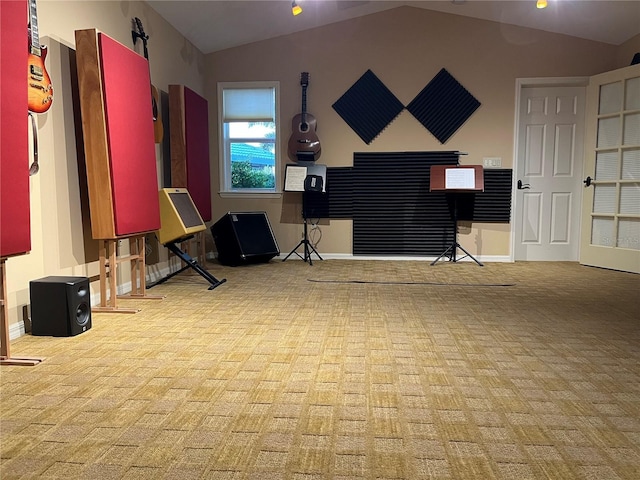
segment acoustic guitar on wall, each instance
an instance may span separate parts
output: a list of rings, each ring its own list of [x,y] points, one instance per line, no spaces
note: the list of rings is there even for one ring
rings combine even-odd
[[[152,114],[154,125],[154,137],[155,143],[161,143],[163,138],[164,132],[162,121],[158,108],[159,102],[159,93],[156,87],[151,83],[152,107]],[[135,16],[134,21],[137,30],[132,30],[132,35],[134,46],[139,38],[143,41],[143,50],[144,58],[149,62],[149,58],[147,44],[149,37],[144,31],[141,20]]]
[[[302,72],[300,83],[302,87],[302,105],[301,112],[293,117],[292,122],[292,128],[293,132],[288,143],[288,150],[290,155],[299,161],[316,161],[319,157],[321,153],[321,147],[319,139],[316,133],[317,123],[315,117],[307,112],[307,89],[309,82],[309,76],[308,72]]]
[[[29,0],[28,47],[28,110],[35,113],[44,113],[50,108],[53,100],[53,89],[51,80],[44,64],[47,52],[47,47],[41,45],[39,39],[37,16],[36,0]]]

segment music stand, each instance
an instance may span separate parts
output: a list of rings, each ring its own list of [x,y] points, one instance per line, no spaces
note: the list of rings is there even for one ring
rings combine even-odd
[[[285,191],[298,192],[302,192],[303,238],[283,260],[283,262],[295,253],[298,257],[312,266],[312,261],[311,254],[314,252],[318,259],[323,260],[315,248],[308,239],[308,221],[306,203],[306,196],[313,192],[326,192],[325,184],[326,174],[326,165],[300,166],[302,165],[287,165],[285,172]],[[297,250],[303,245],[303,255],[300,255]]]
[[[450,262],[457,262],[465,258],[469,257],[480,266],[484,265],[458,243],[457,239],[458,231],[458,196],[462,193],[472,193],[484,190],[484,184],[483,167],[479,165],[432,165],[430,169],[430,191],[443,191],[448,194],[451,194],[453,199],[453,206],[451,214],[454,231],[452,244],[438,257],[430,265],[434,265],[443,258],[447,256]],[[465,254],[463,257],[457,258],[457,249],[462,250]]]

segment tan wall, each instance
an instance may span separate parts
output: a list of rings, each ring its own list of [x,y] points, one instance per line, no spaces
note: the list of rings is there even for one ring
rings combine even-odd
[[[218,194],[219,185],[217,140],[216,81],[279,80],[281,89],[282,152],[286,152],[286,144],[291,131],[289,119],[300,110],[300,72],[309,71],[308,110],[317,118],[322,154],[318,162],[330,166],[351,166],[354,152],[438,150],[458,150],[469,154],[460,160],[468,164],[482,164],[483,157],[501,157],[505,168],[513,167],[515,88],[517,78],[587,76],[624,66],[615,46],[529,29],[409,7],[401,8],[207,55],[207,95],[209,99],[212,137],[213,209],[214,218],[229,210],[266,210],[272,222],[281,250],[287,252],[299,242],[301,209],[300,194],[285,194],[284,199],[257,200],[221,198]],[[371,69],[404,105],[408,104],[443,66],[483,104],[473,115],[443,146],[406,110],[369,145],[365,144],[333,110],[332,105],[367,69]],[[469,235],[461,235],[460,242],[474,254],[490,256],[510,256],[510,226],[505,224],[477,224]],[[347,254],[352,252],[351,220],[332,220],[322,225],[322,239],[318,247],[319,252]]]
[[[90,238],[88,217],[84,219],[79,186],[86,172],[78,170],[68,53],[75,46],[74,30],[94,27],[132,49],[131,18],[139,16],[149,37],[151,79],[158,88],[166,92],[169,84],[184,84],[209,99],[214,220],[228,211],[267,210],[282,252],[288,252],[300,240],[300,202],[295,193],[269,200],[223,199],[218,195],[218,173],[216,81],[280,80],[281,86],[282,149],[286,151],[291,118],[300,108],[299,72],[310,71],[309,111],[316,116],[323,152],[320,162],[332,166],[351,165],[353,151],[442,150],[458,149],[469,153],[464,162],[479,163],[483,156],[501,156],[506,167],[512,166],[515,81],[517,77],[584,76],[626,66],[632,52],[640,50],[640,36],[619,47],[526,29],[421,10],[408,7],[204,56],[147,5],[137,1],[65,1],[38,0],[40,36],[43,44],[50,46],[46,64],[54,85],[54,104],[48,112],[38,116],[40,172],[31,178],[31,210],[32,252],[7,260],[7,303],[12,335],[21,321],[23,307],[29,304],[29,280],[51,275],[97,276],[97,243]],[[405,103],[409,102],[443,66],[449,70],[483,105],[446,145],[441,145],[405,111],[368,147],[344,123],[330,105],[369,68]],[[481,255],[509,255],[509,225],[477,225],[472,233],[460,240],[476,254],[475,242],[482,245]],[[333,220],[322,227],[321,253],[351,253],[351,220]],[[161,263],[147,270],[153,276],[166,266],[166,252],[161,251]],[[158,168],[161,172],[162,152],[157,147]],[[92,291],[95,296],[98,284],[92,283]],[[126,273],[120,283],[128,281]]]
[[[640,34],[639,34],[625,42],[618,47],[616,56],[618,68],[630,65],[633,58],[636,53],[640,53]]]

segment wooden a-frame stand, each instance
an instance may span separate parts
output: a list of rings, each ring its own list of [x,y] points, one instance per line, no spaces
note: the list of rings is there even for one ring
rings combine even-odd
[[[6,297],[7,299],[6,280],[6,268],[5,264],[6,258],[0,258],[0,321],[1,325],[0,332],[0,365],[12,365],[33,366],[38,364],[44,360],[44,358],[34,357],[12,357],[10,351],[9,318],[8,320]]]
[[[93,312],[136,313],[141,310],[137,308],[122,308],[117,306],[117,299],[163,299],[164,296],[146,294],[145,244],[145,235],[129,237],[130,247],[130,255],[118,257],[117,252],[117,245],[118,239],[112,239],[100,240],[99,252],[100,264],[100,305],[91,308]],[[123,262],[130,262],[131,268],[131,282],[132,288],[130,293],[125,295],[117,295],[117,266]]]

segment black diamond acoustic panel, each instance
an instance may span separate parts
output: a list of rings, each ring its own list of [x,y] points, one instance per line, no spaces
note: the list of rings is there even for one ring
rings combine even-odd
[[[480,105],[479,101],[472,96],[444,67],[409,104],[406,108],[417,120],[443,144],[461,127]]]
[[[367,71],[331,106],[366,144],[370,144],[400,113],[405,107],[371,70]]]

